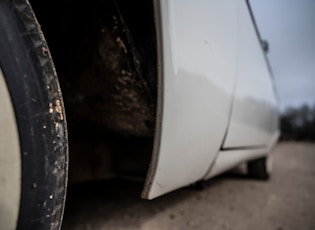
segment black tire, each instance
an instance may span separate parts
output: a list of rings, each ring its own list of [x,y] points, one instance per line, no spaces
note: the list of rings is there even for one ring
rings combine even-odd
[[[248,171],[248,175],[252,178],[263,180],[268,180],[270,177],[271,172],[270,166],[267,165],[270,164],[268,157],[264,157],[262,158],[256,159],[248,162],[247,165]]]
[[[28,2],[24,0],[11,1],[7,0],[0,0],[0,66],[11,98],[18,130],[21,153],[21,159],[22,167],[20,204],[17,229],[60,229],[65,200],[67,180],[68,162],[68,153],[67,130],[64,109],[61,92],[53,63],[44,38],[33,12]]]

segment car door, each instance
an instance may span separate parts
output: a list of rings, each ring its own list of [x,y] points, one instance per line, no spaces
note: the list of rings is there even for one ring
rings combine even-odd
[[[233,104],[232,109],[231,118],[227,134],[223,147],[224,150],[239,148],[265,148],[277,131],[278,124],[277,104],[276,97],[270,72],[268,68],[268,64],[261,46],[260,37],[253,18],[251,14],[249,3],[246,1],[238,1],[240,5],[239,10],[238,52],[237,67],[237,79]]]
[[[238,5],[237,1],[221,0],[210,1],[206,0],[161,0],[155,2],[155,13],[158,38],[159,72],[157,121],[154,150],[142,197],[151,199],[178,188],[185,186],[203,178],[220,149],[228,124],[235,80],[237,40],[237,24]]]

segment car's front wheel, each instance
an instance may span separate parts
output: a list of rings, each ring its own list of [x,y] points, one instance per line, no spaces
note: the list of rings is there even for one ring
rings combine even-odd
[[[11,1],[7,0],[0,0],[0,113],[0,220],[1,229],[60,229],[66,191],[68,163],[67,131],[62,97],[53,63],[45,40],[31,8],[28,2],[24,0]]]

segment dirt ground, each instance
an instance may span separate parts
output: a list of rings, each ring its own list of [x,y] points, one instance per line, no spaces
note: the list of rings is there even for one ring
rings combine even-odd
[[[151,201],[141,200],[139,196],[141,189],[142,183],[118,181],[96,182],[70,187],[66,208],[63,227],[64,230],[121,230],[125,229],[130,230],[136,229],[145,230],[186,230],[190,229],[207,230],[225,230],[229,229],[238,230],[276,230],[315,229],[315,143],[303,143],[287,142],[278,144],[273,153],[274,159],[273,175],[268,182],[251,180],[239,173],[230,173],[211,180],[204,190],[198,191],[191,188],[181,189]]]

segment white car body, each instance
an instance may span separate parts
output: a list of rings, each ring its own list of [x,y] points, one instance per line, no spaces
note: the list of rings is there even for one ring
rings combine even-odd
[[[209,179],[242,163],[248,162],[248,174],[259,179],[268,179],[268,154],[279,138],[277,99],[271,71],[247,0],[143,0],[136,3],[124,0],[80,2],[66,1],[60,5],[52,1],[4,0],[0,3],[0,99],[0,178],[1,188],[0,227],[11,229],[60,229],[65,204],[68,176],[71,183],[112,178],[146,178],[142,198],[153,199],[171,191]],[[71,166],[68,174],[69,160]],[[68,145],[71,153],[69,158]]]
[[[156,129],[153,155],[142,198],[151,199],[181,187],[186,186],[200,180],[208,179],[233,167],[243,162],[267,155],[279,136],[278,123],[277,100],[271,75],[256,27],[253,20],[248,3],[243,0],[232,1],[222,0],[207,1],[203,0],[196,1],[182,0],[161,0],[155,2],[156,23],[158,38],[158,78],[158,105]]]

